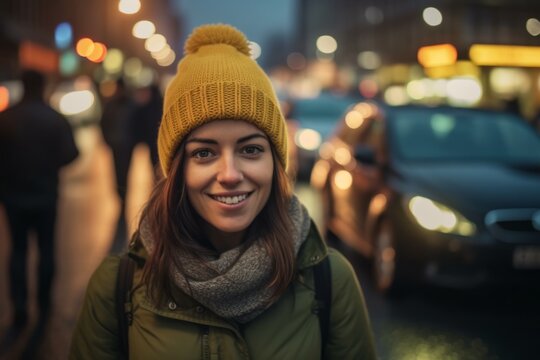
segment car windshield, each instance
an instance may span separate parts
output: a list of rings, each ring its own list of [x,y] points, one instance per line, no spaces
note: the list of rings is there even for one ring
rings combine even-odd
[[[394,151],[398,157],[404,160],[419,161],[450,161],[454,160],[467,161],[491,161],[517,163],[531,163],[540,164],[540,137],[525,121],[510,114],[504,113],[458,110],[416,109],[396,109],[389,114],[389,123]]]

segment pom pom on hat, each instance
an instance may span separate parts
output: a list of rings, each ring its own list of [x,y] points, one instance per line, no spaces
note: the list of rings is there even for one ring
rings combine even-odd
[[[184,56],[178,65],[176,74],[167,88],[164,98],[163,114],[158,136],[158,153],[164,176],[167,176],[179,145],[192,130],[209,122],[227,119],[245,121],[256,126],[266,134],[273,145],[279,160],[286,169],[287,163],[287,127],[276,95],[269,78],[251,57],[247,39],[244,34],[234,27],[224,24],[202,25],[195,29],[186,41]]]
[[[248,45],[248,41],[244,34],[232,26],[221,24],[210,24],[201,26],[195,29],[192,34],[188,38],[184,47],[184,51],[185,55],[196,53],[200,47],[208,45],[223,44],[231,45],[232,46],[242,53],[248,56],[250,55],[250,50]]]

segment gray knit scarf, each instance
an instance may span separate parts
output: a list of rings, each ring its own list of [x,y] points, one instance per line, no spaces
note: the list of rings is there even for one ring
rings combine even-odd
[[[240,323],[245,323],[251,321],[272,305],[271,298],[273,291],[266,286],[271,274],[271,260],[262,245],[262,240],[258,239],[247,249],[242,253],[240,246],[220,254],[217,259],[208,257],[203,265],[200,261],[186,254],[176,254],[182,264],[186,277],[175,267],[171,269],[176,285],[186,293],[191,295],[194,299],[221,317],[234,320]],[[296,197],[292,197],[289,207],[289,213],[293,227],[291,236],[296,257],[302,244],[306,239],[310,226],[310,218],[305,208]],[[154,240],[142,223],[140,235],[147,252],[151,253],[154,247]]]

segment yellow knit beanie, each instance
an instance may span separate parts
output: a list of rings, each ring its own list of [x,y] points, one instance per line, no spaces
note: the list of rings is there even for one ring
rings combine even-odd
[[[221,24],[200,26],[194,30],[185,43],[184,58],[179,62],[176,74],[165,92],[164,101],[164,111],[158,135],[158,153],[164,176],[167,175],[177,148],[183,139],[194,129],[206,123],[216,120],[238,119],[246,121],[256,126],[267,134],[277,153],[282,164],[287,167],[287,137],[286,124],[280,109],[278,100],[268,77],[258,65],[249,55],[248,42],[244,34],[232,26]]]

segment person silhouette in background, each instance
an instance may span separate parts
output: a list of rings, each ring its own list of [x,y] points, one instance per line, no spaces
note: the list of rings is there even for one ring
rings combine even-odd
[[[116,185],[116,190],[121,202],[120,207],[120,214],[118,220],[116,231],[111,248],[111,252],[116,252],[120,250],[125,246],[127,237],[126,208],[126,203],[128,172],[135,143],[132,120],[136,109],[136,105],[127,88],[123,80],[120,77],[116,82],[116,93],[104,105],[101,121],[101,128],[104,140],[112,152],[115,173]]]
[[[133,114],[133,128],[135,143],[137,144],[141,143],[147,145],[149,149],[154,175],[160,171],[155,171],[159,161],[157,149],[157,141],[159,124],[162,116],[163,106],[163,98],[159,88],[155,83],[149,86],[139,89],[136,94],[137,109]]]
[[[30,231],[35,232],[39,252],[38,275],[38,321],[31,340],[39,341],[51,311],[51,287],[55,271],[55,225],[57,214],[59,175],[60,169],[77,158],[79,153],[74,140],[72,130],[67,120],[44,102],[45,75],[29,69],[20,75],[25,92],[22,101],[0,114],[0,157],[1,161],[0,180],[0,201],[5,207],[11,235],[11,254],[9,262],[10,295],[14,310],[13,322],[2,343],[2,347],[5,351],[28,325],[27,259],[28,237]],[[32,349],[35,344],[26,347]]]

